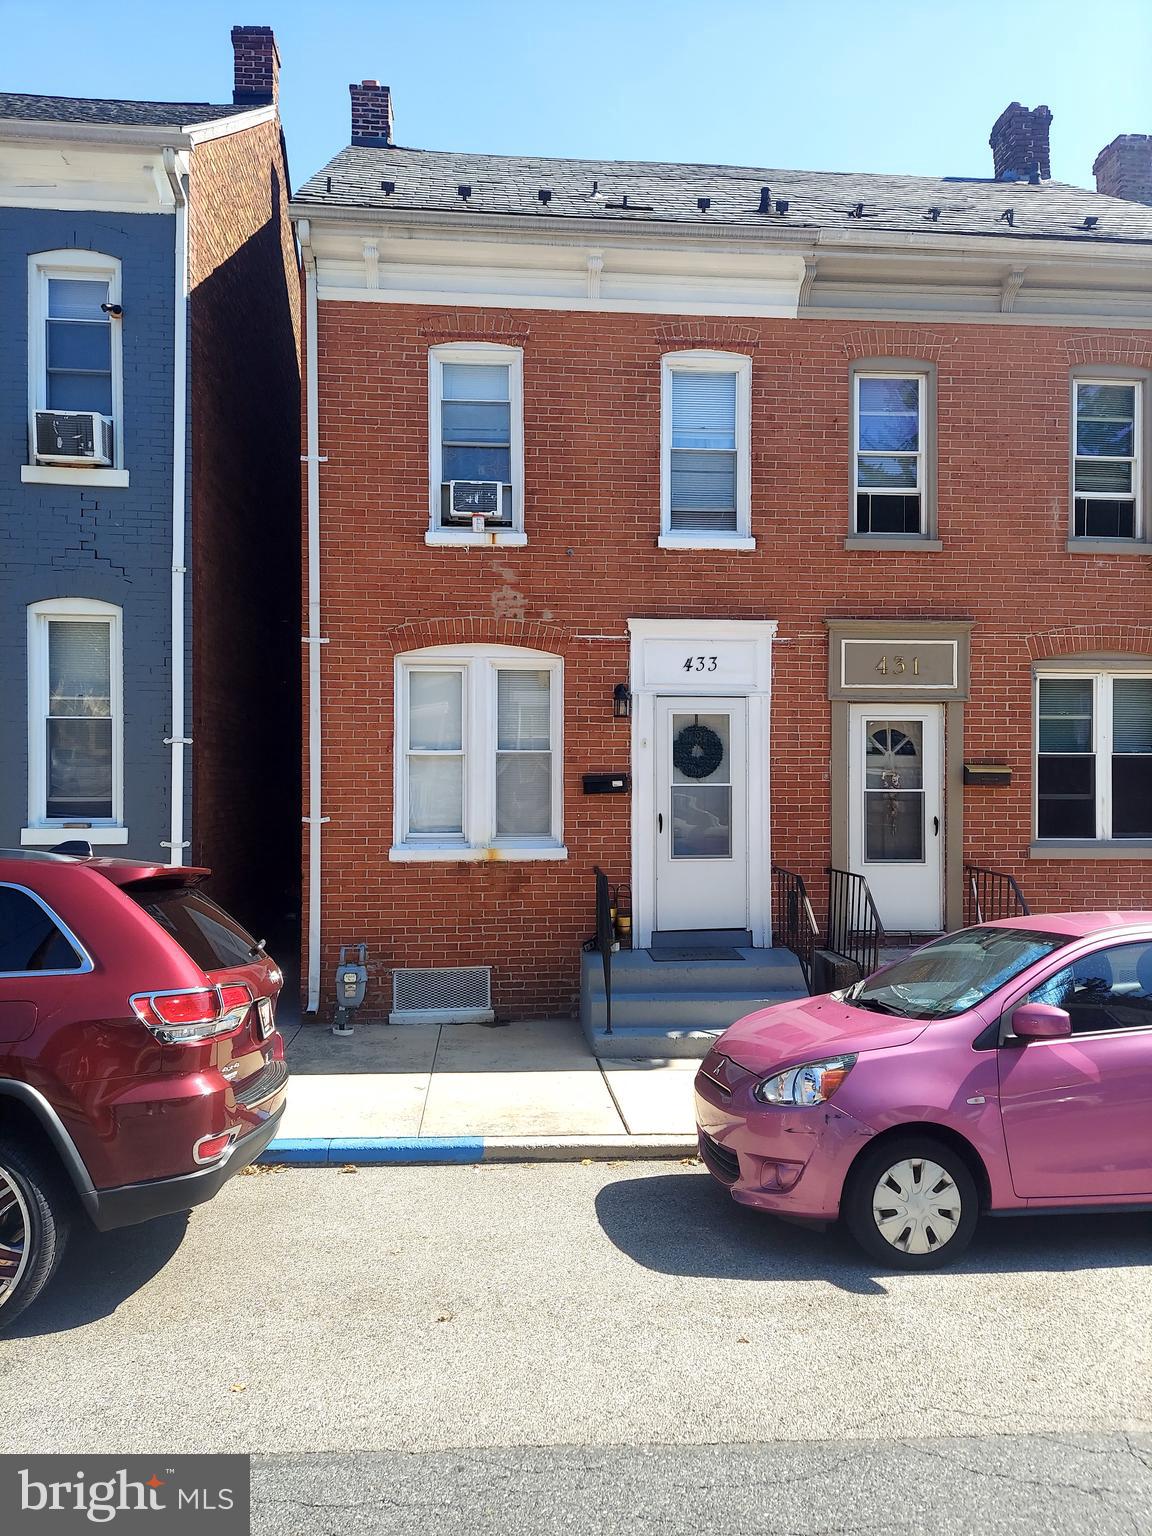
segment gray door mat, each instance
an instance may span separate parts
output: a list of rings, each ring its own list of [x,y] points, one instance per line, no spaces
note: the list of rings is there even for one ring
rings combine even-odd
[[[718,946],[705,948],[675,948],[669,947],[649,948],[647,952],[652,960],[658,962],[674,962],[725,961],[741,960],[745,958],[736,948],[728,946]]]

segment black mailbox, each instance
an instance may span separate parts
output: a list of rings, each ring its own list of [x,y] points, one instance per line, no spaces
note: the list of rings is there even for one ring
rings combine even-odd
[[[627,794],[630,789],[630,778],[628,774],[620,773],[592,773],[583,775],[583,793],[588,794]]]

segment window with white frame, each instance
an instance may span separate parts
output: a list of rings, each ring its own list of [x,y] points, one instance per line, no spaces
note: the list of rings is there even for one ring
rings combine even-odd
[[[398,658],[396,677],[396,816],[394,857],[461,858],[496,847],[523,856],[562,856],[561,757],[562,663],[552,655],[510,647],[437,647]]]
[[[1144,537],[1140,512],[1142,467],[1140,450],[1142,437],[1143,385],[1137,380],[1076,377],[1073,381],[1074,419],[1073,465],[1073,536],[1077,538],[1107,538],[1138,539]]]
[[[430,529],[435,533],[453,533],[463,536],[486,530],[510,533],[523,531],[522,352],[518,349],[489,344],[450,344],[430,350]]]
[[[662,535],[672,541],[690,542],[694,537],[746,539],[750,531],[750,399],[751,359],[741,355],[689,351],[662,358]]]
[[[855,509],[854,532],[858,535],[889,535],[920,536],[928,530],[925,512],[927,424],[926,420],[927,378],[921,373],[856,370],[853,376],[853,485]]]
[[[113,311],[120,303],[120,263],[114,258],[85,250],[60,250],[30,257],[29,288],[29,401],[33,450],[35,446],[35,411],[95,412],[112,420],[115,464],[121,464],[122,410],[121,322]]]
[[[1042,674],[1037,679],[1036,837],[1060,841],[1152,838],[1152,665],[1147,673],[1086,672]]]
[[[85,599],[52,599],[29,607],[29,826],[118,826],[122,824],[122,635],[120,609],[111,604]]]

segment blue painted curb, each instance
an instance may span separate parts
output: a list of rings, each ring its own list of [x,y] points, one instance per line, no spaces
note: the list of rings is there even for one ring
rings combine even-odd
[[[484,1161],[484,1139],[479,1137],[447,1138],[367,1138],[285,1138],[273,1140],[256,1161],[263,1163],[323,1166],[338,1164],[469,1164]]]

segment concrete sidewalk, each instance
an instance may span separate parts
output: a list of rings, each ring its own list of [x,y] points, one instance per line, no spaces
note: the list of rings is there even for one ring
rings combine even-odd
[[[696,1060],[597,1060],[590,1052],[577,1020],[560,1019],[499,1025],[357,1025],[353,1037],[334,1037],[325,1026],[310,1023],[286,1028],[286,1057],[292,1074],[284,1123],[261,1160],[282,1163],[441,1162],[683,1156],[696,1152],[692,1086]]]

